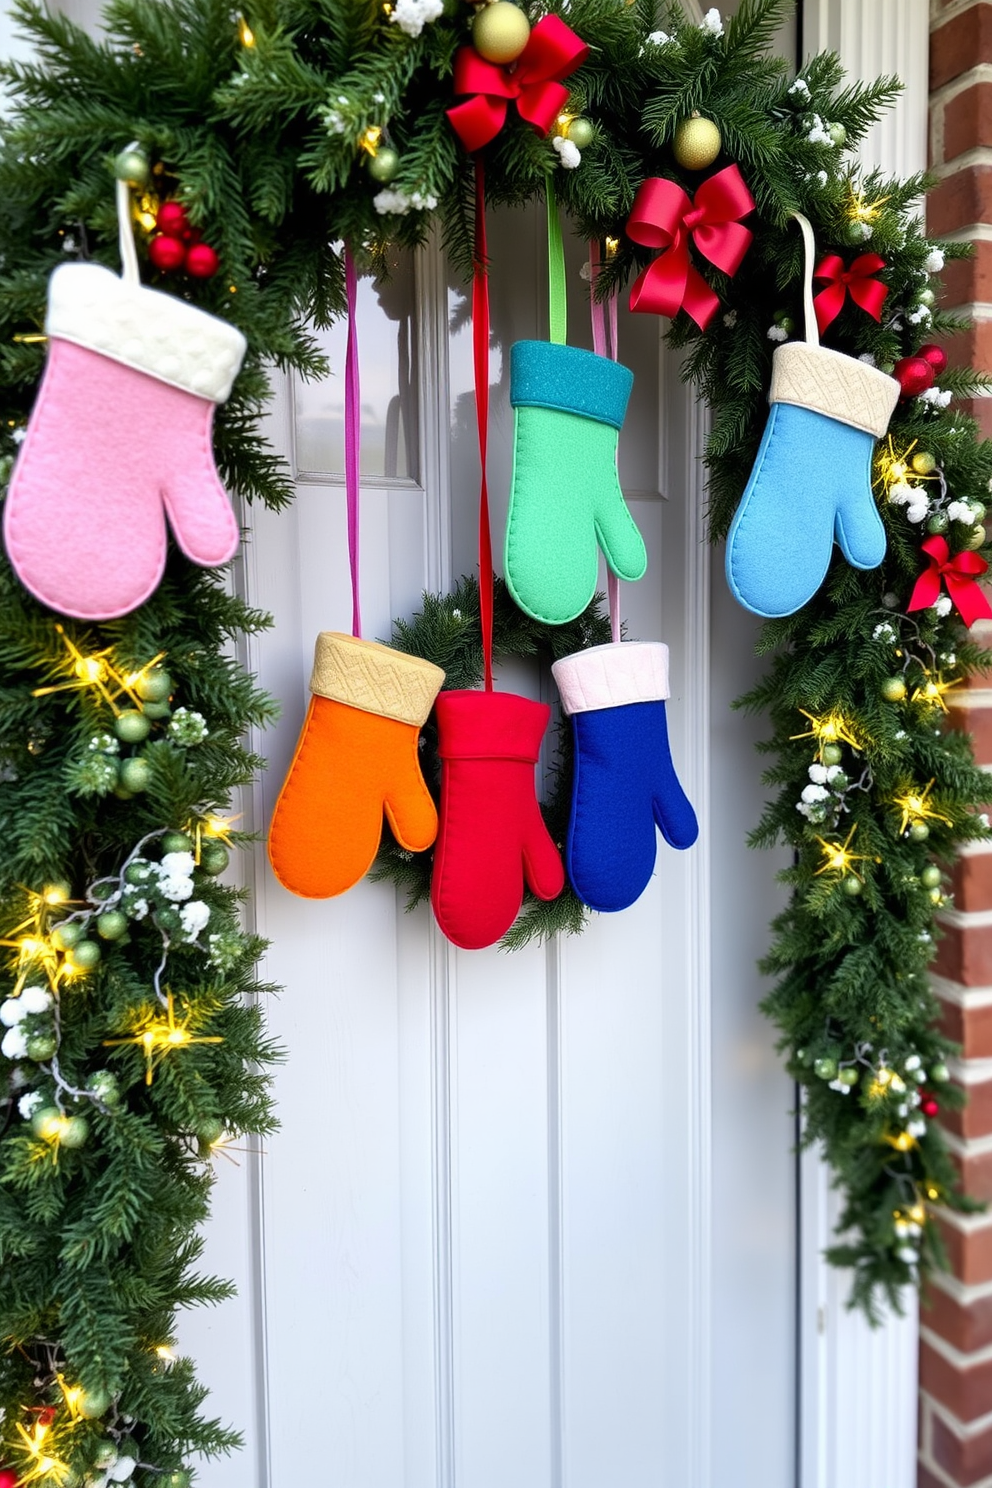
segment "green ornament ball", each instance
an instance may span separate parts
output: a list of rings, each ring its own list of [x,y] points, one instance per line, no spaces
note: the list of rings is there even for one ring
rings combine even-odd
[[[984,522],[987,512],[986,505],[976,499],[969,503],[975,523],[980,523]]]
[[[87,1081],[86,1089],[94,1098],[109,1108],[119,1105],[121,1097],[117,1077],[111,1070],[96,1071]]]
[[[108,1411],[112,1403],[109,1392],[101,1388],[83,1390],[77,1398],[76,1407],[79,1415],[88,1420],[98,1419]]]
[[[582,116],[574,118],[569,122],[566,133],[567,138],[575,144],[580,150],[588,147],[592,142],[595,135],[595,128],[592,121]]]
[[[168,701],[148,702],[143,704],[142,711],[146,718],[155,722],[163,721],[171,716],[171,707]]]
[[[196,1135],[201,1148],[209,1149],[212,1145],[220,1140],[225,1131],[224,1123],[218,1118],[206,1118],[201,1121],[196,1130]]]
[[[162,855],[179,852],[192,852],[194,847],[193,841],[189,835],[180,831],[171,831],[164,834],[161,840]]]
[[[150,175],[150,163],[146,154],[139,147],[131,146],[121,151],[116,157],[114,163],[114,174],[117,179],[135,187],[147,185]]]
[[[983,524],[979,523],[971,528],[965,540],[965,548],[969,550],[976,550],[982,547],[986,543],[987,537],[986,530]]]
[[[141,674],[136,683],[134,689],[143,701],[157,703],[165,701],[170,695],[173,685],[171,677],[165,669],[158,667]]]
[[[847,141],[847,132],[845,126],[838,122],[833,122],[828,124],[827,131],[834,145],[838,148],[843,148]]]
[[[840,746],[831,742],[823,746],[821,753],[822,762],[826,765],[830,766],[835,765],[840,763],[842,758],[842,750]]]
[[[63,1123],[59,1138],[60,1146],[70,1150],[78,1149],[85,1145],[89,1135],[89,1124],[85,1118],[79,1115],[70,1117]]]
[[[122,741],[129,743],[139,743],[146,739],[150,732],[151,724],[143,713],[135,709],[129,709],[122,712],[115,722],[115,732]]]
[[[27,1057],[35,1061],[40,1062],[49,1060],[56,1052],[58,1045],[54,1035],[46,1032],[30,1035],[26,1040]]]
[[[938,1062],[931,1067],[929,1074],[931,1080],[937,1083],[944,1083],[950,1079],[950,1073],[946,1064],[942,1062]]]
[[[926,288],[918,292],[917,298],[920,304],[931,306],[935,303],[936,297],[933,290]]]
[[[71,950],[70,957],[73,967],[85,971],[95,968],[100,962],[102,955],[101,947],[97,941],[86,939],[77,941]]]
[[[166,1474],[163,1480],[164,1488],[190,1488],[191,1478],[189,1472],[183,1469],[178,1469]]]
[[[928,888],[940,887],[942,879],[941,870],[935,864],[931,864],[924,867],[920,874],[920,880],[923,885]]]
[[[98,916],[96,924],[97,932],[102,939],[113,941],[119,939],[126,931],[128,927],[128,918],[124,913],[118,910],[107,910]]]
[[[949,525],[949,519],[946,512],[938,510],[929,517],[926,524],[927,530],[930,534],[938,535],[947,532]]]
[[[56,926],[51,935],[51,940],[56,949],[64,952],[69,950],[79,942],[83,935],[83,926],[78,922],[70,921]]]
[[[124,872],[124,878],[126,883],[133,886],[138,886],[148,883],[153,876],[151,865],[147,861],[137,860],[127,866]]]
[[[828,1057],[822,1057],[815,1060],[813,1065],[814,1073],[820,1078],[827,1081],[833,1080],[836,1077],[838,1068],[836,1060]]]
[[[880,690],[883,698],[891,702],[899,702],[905,699],[907,692],[906,682],[902,676],[892,676],[883,680]]]
[[[909,831],[909,839],[916,842],[926,841],[929,837],[930,831],[928,824],[923,821],[917,821],[910,824]]]
[[[105,1441],[97,1444],[93,1457],[93,1466],[97,1469],[102,1471],[111,1466],[118,1460],[118,1450],[112,1441]]]
[[[850,897],[856,897],[862,893],[863,886],[860,880],[856,876],[848,874],[842,880],[842,889],[845,894]]]
[[[143,757],[134,757],[122,761],[120,767],[120,782],[122,787],[132,793],[144,791],[150,783],[152,775],[151,763]]]
[[[858,1083],[859,1075],[858,1071],[854,1068],[848,1067],[840,1070],[837,1078],[845,1085],[849,1088],[853,1088]]]
[[[380,146],[369,160],[367,167],[368,174],[377,182],[384,184],[391,182],[398,174],[401,164],[401,160],[397,151],[389,146]]]
[[[57,1106],[42,1106],[33,1113],[30,1124],[34,1135],[42,1140],[52,1140],[61,1123],[62,1118]]]
[[[222,873],[228,865],[230,859],[230,855],[226,847],[220,843],[208,843],[201,848],[200,863],[201,869],[209,875],[216,875]]]

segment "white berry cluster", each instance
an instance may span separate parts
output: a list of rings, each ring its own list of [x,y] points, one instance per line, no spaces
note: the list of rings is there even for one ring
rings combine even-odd
[[[174,710],[166,732],[175,742],[187,747],[201,743],[209,736],[209,730],[203,715],[196,711],[182,706]]]
[[[44,1015],[50,1010],[53,1000],[50,992],[40,987],[24,987],[19,997],[6,999],[0,1006],[0,1023],[7,1029],[0,1043],[0,1054],[12,1061],[26,1058],[28,1053],[28,1031],[24,1026],[27,1019]]]
[[[803,789],[796,809],[812,824],[823,824],[830,818],[838,817],[843,801],[843,796],[849,785],[849,777],[839,764],[825,765],[815,762],[808,768],[809,782]]]
[[[700,23],[700,29],[715,37],[722,37],[724,33],[724,27],[719,10],[714,7],[707,11]]]
[[[916,485],[905,480],[901,480],[894,483],[889,489],[889,504],[896,506],[904,506],[907,519],[914,523],[920,523],[927,517],[931,508],[930,500],[925,489],[921,485]]]
[[[443,13],[443,0],[394,0],[389,19],[392,24],[396,24],[406,35],[415,38],[420,35],[425,25],[434,21]]]
[[[437,205],[436,195],[415,191],[409,194],[397,189],[385,188],[373,197],[373,206],[379,215],[405,215],[411,210],[433,210]]]
[[[581,152],[572,140],[560,135],[555,135],[552,141],[553,148],[558,153],[560,165],[565,169],[576,169],[581,162]]]
[[[133,861],[126,870],[126,881],[120,894],[120,907],[131,919],[142,920],[153,910],[156,923],[173,938],[194,944],[210,920],[210,908],[205,902],[193,897],[195,890],[193,854],[187,850],[165,853],[159,863],[139,858]]]

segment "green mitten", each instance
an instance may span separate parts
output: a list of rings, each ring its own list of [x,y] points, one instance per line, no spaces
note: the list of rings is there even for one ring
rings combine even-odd
[[[642,578],[648,562],[643,539],[624,501],[617,473],[617,443],[633,381],[632,372],[617,363],[575,347],[527,340],[511,347],[510,398],[515,410],[514,466],[505,545],[505,578],[516,604],[535,619],[550,624],[565,624],[580,614],[594,598],[598,573],[598,548],[602,549],[609,567],[619,578],[634,581]]]

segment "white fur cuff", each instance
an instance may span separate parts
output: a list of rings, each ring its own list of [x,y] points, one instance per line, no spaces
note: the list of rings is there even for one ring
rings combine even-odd
[[[552,669],[565,713],[572,714],[640,702],[663,700],[669,697],[669,652],[665,643],[607,643],[576,653],[554,663]]]
[[[50,280],[46,330],[49,336],[72,342],[190,393],[220,404],[227,399],[247,348],[244,336],[233,326],[172,295],[123,280],[103,266],[91,264],[65,264],[56,269]]]

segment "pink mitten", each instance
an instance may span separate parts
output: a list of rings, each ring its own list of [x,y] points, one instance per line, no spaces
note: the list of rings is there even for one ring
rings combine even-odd
[[[522,905],[525,877],[537,898],[553,900],[564,888],[564,872],[558,852],[544,824],[535,793],[535,767],[550,714],[549,706],[513,694],[462,690],[441,691],[435,703],[442,765],[440,820],[432,876],[432,906],[439,927],[450,941],[466,950],[491,946],[510,928]]]
[[[8,553],[18,578],[38,599],[58,612],[86,620],[105,620],[126,614],[147,600],[161,580],[166,558],[166,512],[179,546],[192,561],[209,567],[224,564],[237,552],[238,525],[214,464],[211,435],[214,405],[227,399],[247,346],[237,328],[168,294],[122,279],[96,264],[70,264],[57,268],[50,281],[46,329],[50,339],[47,365],[5,502],[4,529]]]

